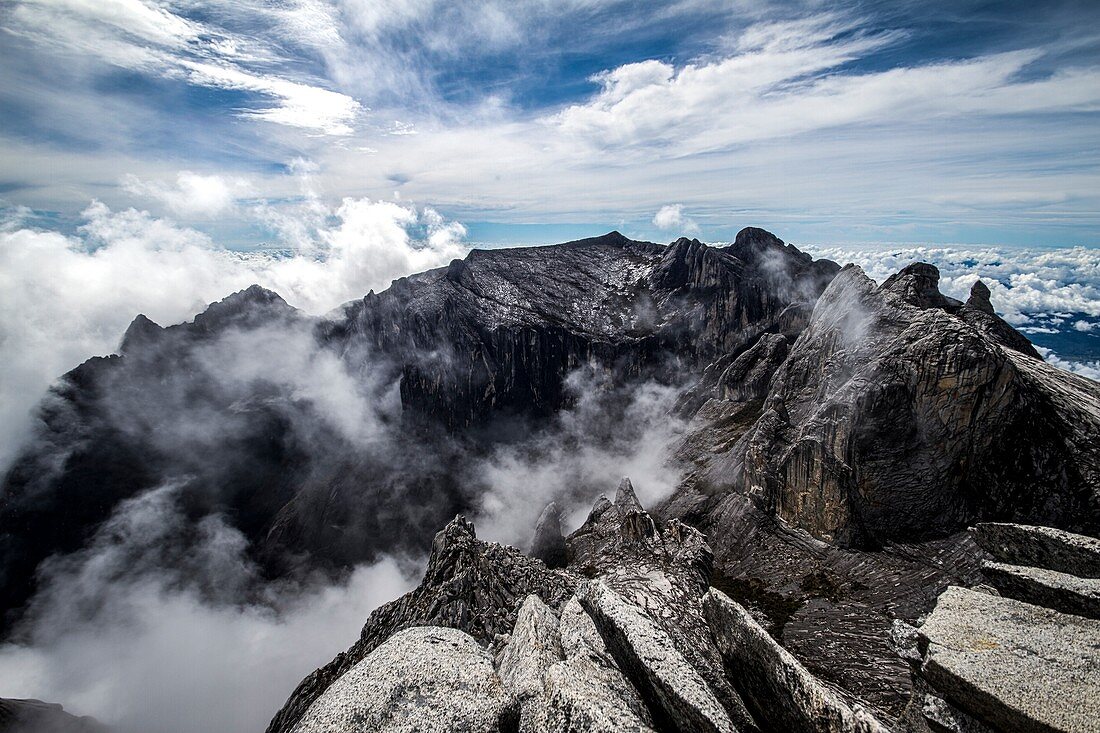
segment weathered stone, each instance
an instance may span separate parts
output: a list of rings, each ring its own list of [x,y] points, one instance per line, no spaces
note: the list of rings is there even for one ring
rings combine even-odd
[[[1050,527],[1003,523],[979,523],[970,530],[979,546],[999,561],[1010,564],[1036,567],[1074,575],[1084,578],[1100,578],[1100,539],[1073,533]]]
[[[620,731],[651,733],[654,729],[652,716],[636,690],[619,668],[592,621],[574,597],[563,607],[559,629],[565,660],[551,666],[545,677],[546,709],[545,730],[557,733],[616,733]]]
[[[516,707],[494,671],[491,658],[469,635],[457,630],[438,627],[417,627],[395,634],[332,684],[310,707],[294,729],[295,733],[447,733],[454,731],[497,733],[502,727],[515,725]]]
[[[522,599],[533,593],[553,607],[561,607],[571,596],[577,579],[568,573],[548,569],[541,561],[529,558],[512,547],[477,540],[472,524],[459,515],[436,535],[423,580],[417,588],[404,596],[377,609],[370,615],[357,642],[326,665],[305,677],[270,723],[267,733],[284,733],[291,730],[311,703],[337,679],[393,634],[403,629],[416,626],[444,626],[461,629],[487,645],[497,636],[512,631]]]
[[[530,553],[531,557],[541,560],[550,568],[560,568],[565,566],[567,562],[565,541],[560,522],[560,510],[555,502],[550,502],[540,515],[536,523]]]
[[[1093,620],[952,586],[941,595],[933,612],[919,630],[927,645],[920,673],[949,703],[995,728],[1023,733],[1055,731],[1081,733],[1100,729],[1100,621]]]
[[[915,677],[914,682],[913,695],[904,713],[904,721],[910,729],[910,733],[995,733],[990,727],[955,707],[941,697],[922,679]]]
[[[637,497],[629,477],[623,477],[621,480],[616,492],[614,504],[619,511],[625,514],[631,512],[643,512],[644,509]]]
[[[538,730],[540,724],[546,717],[546,705],[543,680],[549,668],[563,659],[557,615],[533,593],[526,598],[518,614],[516,624],[508,642],[498,657],[497,664],[498,673],[505,688],[520,704],[520,731]]]
[[[626,601],[600,581],[592,581],[579,586],[577,593],[581,606],[588,612],[616,661],[648,702],[658,726],[669,726],[681,731],[735,731],[729,716],[705,681],[677,649],[666,632],[639,609]]]
[[[710,626],[716,644],[725,661],[728,675],[757,720],[766,721],[771,728],[796,733],[848,733],[854,731],[865,733],[886,733],[886,728],[867,711],[859,708],[853,709],[838,695],[815,678],[788,652],[776,643],[744,608],[719,591],[711,589],[703,599],[703,612]]]
[[[1100,619],[1100,579],[1083,578],[1055,571],[986,561],[982,567],[983,574],[1003,596],[1026,602],[1051,608],[1066,613]]]

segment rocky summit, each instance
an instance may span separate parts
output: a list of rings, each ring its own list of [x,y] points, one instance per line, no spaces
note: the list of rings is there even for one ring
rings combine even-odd
[[[10,601],[2,626],[14,629],[56,559],[113,537],[112,518],[149,492],[171,490],[181,530],[155,552],[187,557],[214,516],[237,532],[255,583],[334,576],[391,552],[429,556],[420,587],[373,612],[353,646],[305,678],[272,722],[268,732],[376,730],[668,731],[1097,730],[1096,710],[1054,702],[1091,693],[1100,589],[1100,384],[1046,364],[1024,336],[998,317],[987,286],[978,281],[964,302],[940,293],[937,268],[916,262],[878,284],[858,268],[815,259],[761,229],[747,228],[725,247],[684,238],[663,246],[611,234],[548,247],[473,251],[451,265],[400,279],[319,319],[304,314],[257,286],[213,304],[191,322],[163,327],[139,315],[122,338],[119,354],[91,359],[60,379],[40,408],[38,432],[4,477],[0,503],[0,593]],[[500,467],[499,457],[546,455],[548,426],[576,425],[577,410],[598,416],[552,449],[571,453],[641,441],[633,399],[654,386],[674,395],[659,419],[682,426],[665,445],[641,448],[671,454],[662,498],[644,507],[630,479],[592,503],[605,486],[583,477],[531,502],[529,536],[514,546],[480,541],[467,517],[506,502],[488,489],[485,466]],[[508,477],[520,498],[537,483],[521,473]],[[202,589],[222,601],[240,601],[215,584]]]

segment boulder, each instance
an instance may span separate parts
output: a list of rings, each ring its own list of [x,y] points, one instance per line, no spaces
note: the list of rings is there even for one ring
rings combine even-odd
[[[506,726],[514,726],[515,706],[494,670],[491,658],[472,637],[458,630],[438,627],[416,627],[395,634],[332,684],[309,708],[294,729],[295,733],[446,733],[457,731],[495,733]]]
[[[1006,523],[980,523],[971,528],[971,532],[978,545],[1000,562],[1016,565],[1031,566],[1087,578],[1100,579],[1100,539],[1048,527]]]
[[[744,608],[716,589],[711,589],[703,599],[703,611],[727,667],[727,674],[757,720],[767,721],[770,728],[795,733],[886,733],[886,728],[870,713],[860,708],[853,709],[837,694],[814,677],[788,652],[776,643]]]
[[[1100,579],[1082,578],[1057,571],[991,562],[985,562],[982,567],[982,573],[1003,596],[1073,614],[1100,619]]]
[[[526,598],[518,614],[516,624],[508,642],[499,655],[497,661],[498,674],[505,688],[520,704],[520,730],[537,730],[539,721],[545,720],[546,710],[543,679],[551,666],[563,659],[558,616],[533,593]]]
[[[920,630],[926,648],[919,674],[945,699],[955,707],[999,730],[1024,732],[1067,732],[1097,731],[1100,724],[1100,622],[1013,600],[952,586],[941,595],[934,610]]]

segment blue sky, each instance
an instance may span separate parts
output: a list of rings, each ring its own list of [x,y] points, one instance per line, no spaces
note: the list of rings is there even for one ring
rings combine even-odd
[[[92,199],[118,210],[134,206],[204,232],[233,248],[286,244],[270,212],[292,212],[313,199],[334,207],[345,197],[408,201],[462,222],[474,242],[547,242],[613,229],[663,242],[684,233],[726,241],[744,224],[762,225],[797,243],[918,242],[1050,246],[1100,244],[1100,4],[960,2],[767,3],[694,0],[666,3],[585,0],[482,2],[327,0],[14,0],[0,5],[0,195],[8,207],[28,207],[37,225],[72,231]]]

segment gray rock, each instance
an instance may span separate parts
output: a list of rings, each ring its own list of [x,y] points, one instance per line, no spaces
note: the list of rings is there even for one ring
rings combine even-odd
[[[1005,523],[979,523],[970,530],[979,546],[999,561],[1015,565],[1031,566],[1087,578],[1100,578],[1100,539],[1048,527]]]
[[[922,661],[922,655],[919,648],[920,635],[918,629],[899,619],[893,621],[890,632],[890,644],[901,658],[911,665],[919,666]]]
[[[63,705],[31,699],[0,698],[0,732],[5,733],[110,733],[108,728],[89,716],[76,716],[64,711]]]
[[[864,733],[885,733],[887,729],[865,710],[852,708],[838,695],[815,678],[788,652],[776,643],[744,608],[719,591],[712,589],[703,598],[703,610],[734,686],[748,705],[756,720],[765,721],[774,729],[802,733],[847,733],[853,731]]]
[[[1100,579],[1082,578],[1057,571],[991,562],[985,562],[982,567],[983,574],[1003,596],[1068,613],[1100,620]]]
[[[546,719],[546,704],[543,680],[549,668],[563,658],[559,629],[558,616],[533,593],[526,598],[518,614],[516,624],[508,642],[498,657],[497,666],[499,676],[506,689],[520,704],[520,731],[539,730],[540,722]]]
[[[926,683],[918,677],[914,681],[913,695],[904,715],[904,720],[912,733],[995,733],[991,728],[955,707],[941,697]]]
[[[592,581],[579,586],[577,593],[579,602],[592,618],[604,641],[619,665],[648,702],[658,725],[684,731],[735,731],[729,716],[706,682],[678,650],[666,632],[637,607],[626,601],[600,581]]]
[[[561,529],[560,518],[560,510],[555,502],[550,502],[540,515],[536,523],[530,551],[530,556],[543,561],[550,568],[563,568],[567,563],[565,539]]]
[[[617,489],[614,502],[615,507],[623,514],[631,512],[643,512],[644,509],[637,497],[629,477],[623,477]]]
[[[553,607],[560,607],[571,597],[577,579],[561,570],[550,570],[540,561],[527,557],[514,548],[478,540],[472,524],[459,515],[436,535],[423,580],[415,590],[375,610],[368,619],[357,642],[326,665],[305,677],[269,725],[267,733],[288,733],[313,701],[336,680],[392,635],[402,629],[418,626],[443,626],[461,629],[486,644],[513,629],[521,602],[533,592]]]
[[[1094,620],[951,586],[941,595],[933,612],[919,630],[927,645],[920,675],[954,706],[993,727],[1007,731],[1058,731],[1081,733],[1100,730],[1100,621]]]
[[[616,733],[623,731],[650,733],[655,730],[651,714],[636,690],[619,668],[589,616],[574,597],[563,608],[559,627],[564,660],[551,666],[545,678],[546,711],[545,730],[557,733]]]
[[[332,684],[310,707],[294,729],[295,733],[419,733],[461,731],[495,733],[505,726],[514,725],[515,707],[493,668],[492,660],[470,635],[457,630],[438,627],[420,627],[405,630],[394,635]]]

